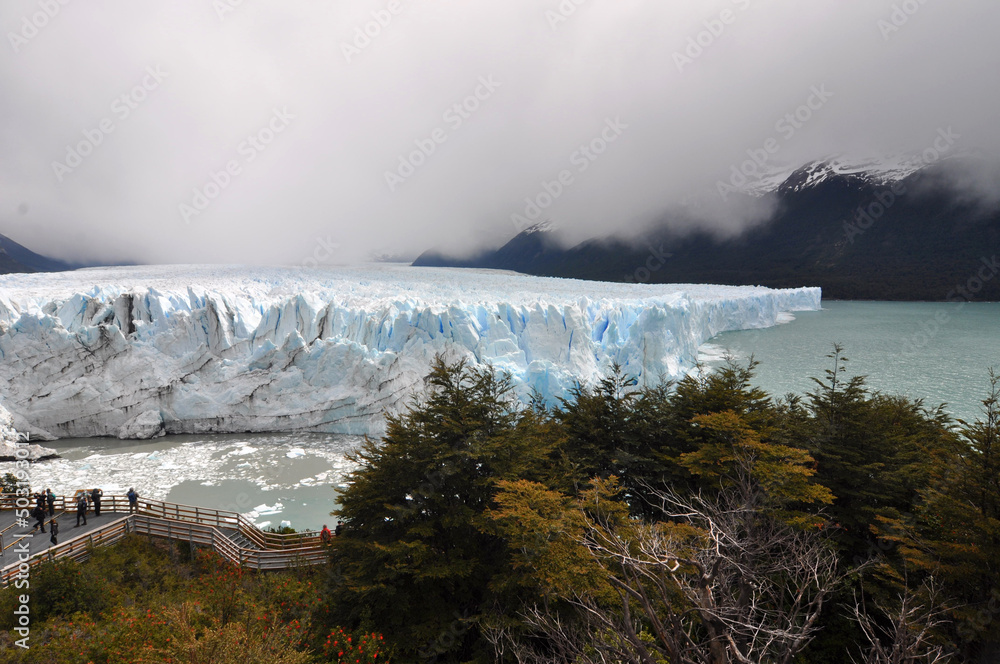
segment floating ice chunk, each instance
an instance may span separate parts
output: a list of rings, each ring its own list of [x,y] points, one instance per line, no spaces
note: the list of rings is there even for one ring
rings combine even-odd
[[[265,504],[260,505],[253,508],[252,513],[258,516],[266,516],[278,514],[282,512],[284,508],[283,504],[279,502],[272,506],[269,506]]]
[[[286,458],[297,458],[304,457],[306,453],[304,449],[298,448],[294,448],[286,453]]]

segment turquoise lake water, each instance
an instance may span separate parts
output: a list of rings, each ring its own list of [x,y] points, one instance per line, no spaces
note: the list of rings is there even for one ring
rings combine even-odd
[[[1000,373],[1000,303],[965,303],[823,302],[823,311],[795,313],[795,321],[769,329],[726,333],[715,338],[701,350],[708,366],[719,366],[719,355],[726,349],[743,363],[753,354],[761,363],[757,371],[757,384],[775,396],[790,392],[803,394],[815,388],[809,377],[822,377],[832,363],[827,357],[836,342],[843,346],[847,362],[847,375],[866,375],[869,387],[885,392],[923,399],[928,407],[945,403],[951,415],[965,419],[975,418],[989,389],[987,369],[994,366]]]

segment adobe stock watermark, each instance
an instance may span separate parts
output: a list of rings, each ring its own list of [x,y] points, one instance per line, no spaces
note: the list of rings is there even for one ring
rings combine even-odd
[[[679,72],[683,73],[684,69],[702,56],[726,31],[728,27],[736,23],[739,14],[731,8],[725,8],[715,17],[703,21],[704,29],[688,39],[687,44],[683,51],[675,51],[672,57]],[[751,4],[751,0],[730,0],[741,11],[747,10]]]
[[[426,646],[418,650],[418,655],[424,660],[430,662],[436,662],[439,656],[450,651],[468,631],[469,627],[470,617],[468,610],[464,610],[463,613],[454,612],[455,620],[434,639],[429,642]]]
[[[316,238],[316,245],[311,256],[305,258],[301,263],[303,267],[314,269],[332,259],[335,254],[340,250],[341,244],[334,241],[328,236]]]
[[[212,5],[219,19],[220,23],[224,22],[228,14],[235,12],[240,7],[244,5],[245,0],[213,0]]]
[[[61,13],[63,7],[69,4],[72,0],[38,0],[39,11],[23,16],[20,23],[20,30],[16,32],[8,32],[8,38],[15,54],[19,53],[31,40],[38,36],[43,29],[48,26],[53,19]]]
[[[83,139],[75,144],[66,146],[66,153],[64,161],[53,161],[51,165],[58,183],[62,183],[66,177],[71,174],[91,155],[102,145],[107,137],[115,131],[118,126],[115,121],[122,122],[128,119],[132,114],[162,83],[169,75],[159,65],[146,67],[146,74],[140,83],[114,100],[109,107],[113,117],[106,117],[99,121],[95,127],[82,130]]]
[[[667,260],[673,257],[673,254],[666,252],[662,244],[657,248],[652,245],[647,243],[647,248],[651,251],[644,265],[637,268],[632,275],[626,275],[623,280],[627,283],[647,283],[653,274],[659,270],[665,265]]]
[[[556,11],[550,9],[545,11],[545,17],[549,24],[552,31],[555,32],[561,24],[569,20],[576,12],[577,9],[589,0],[561,0]]]
[[[30,435],[18,433],[15,445],[15,470],[14,474],[16,478],[15,523],[20,528],[27,529],[29,525],[29,509],[32,503],[30,491]],[[17,573],[11,577],[15,589],[22,590],[30,589],[30,572],[31,544],[34,532],[23,535],[19,541],[9,549],[12,553],[17,555]],[[27,650],[29,646],[31,617],[30,602],[30,595],[23,594],[16,597],[14,613],[16,624],[13,630],[22,637],[14,642],[17,647]]]
[[[731,193],[735,193],[752,181],[759,180],[764,174],[760,171],[781,149],[783,144],[791,140],[826,104],[835,95],[824,84],[811,87],[810,94],[803,104],[783,116],[775,123],[774,128],[777,135],[767,138],[760,147],[747,149],[748,159],[740,164],[731,166],[729,182],[717,181],[716,190],[724,202]]]
[[[984,607],[978,609],[975,614],[965,619],[958,628],[957,632],[960,637],[965,640],[971,640],[979,634],[986,631],[989,627],[1000,615],[1000,589],[994,587],[990,592],[990,598]]]
[[[904,26],[908,24],[912,17],[918,13],[928,0],[906,0],[897,4],[893,4],[892,9],[888,17],[879,19],[876,24],[882,36],[884,41],[888,42],[894,34],[900,31]]]
[[[518,233],[538,223],[544,211],[553,205],[576,181],[576,176],[583,173],[606,152],[610,145],[617,142],[629,125],[623,122],[620,117],[606,119],[603,129],[589,142],[582,145],[568,157],[570,164],[576,170],[569,168],[561,170],[552,181],[545,180],[541,181],[541,190],[534,196],[526,197],[523,213],[515,213],[511,215],[511,220]]]
[[[413,140],[416,149],[406,154],[400,154],[394,171],[384,171],[384,177],[390,192],[395,192],[397,188],[416,173],[448,138],[449,134],[458,130],[481,108],[482,104],[492,97],[502,84],[491,76],[479,76],[478,84],[470,95],[448,107],[441,116],[446,126],[433,129],[427,136]]]
[[[912,356],[917,354],[931,342],[969,303],[974,302],[979,292],[1000,273],[1000,260],[994,255],[988,258],[983,256],[966,281],[956,285],[946,296],[946,301],[955,304],[953,311],[937,311],[934,316],[922,322],[919,331],[901,340],[900,345],[902,356]]]
[[[862,235],[887,213],[907,192],[902,182],[896,182],[888,189],[876,193],[873,200],[858,207],[855,212],[853,221],[844,221],[843,226],[847,241],[853,244],[857,236]],[[940,130],[932,145],[921,153],[920,160],[921,168],[934,164],[951,151],[961,136],[949,128]]]
[[[192,218],[196,217],[209,208],[212,203],[243,173],[243,168],[251,163],[270,146],[275,139],[288,128],[296,117],[284,107],[273,109],[273,114],[264,127],[249,136],[237,146],[237,155],[243,159],[235,158],[227,161],[222,169],[209,172],[209,179],[203,186],[194,188],[190,202],[179,203],[179,213],[185,224],[189,224]]]
[[[402,0],[389,0],[385,9],[377,10],[371,12],[372,19],[356,27],[353,33],[353,39],[349,42],[341,42],[340,47],[348,65],[374,42],[394,21],[404,9]]]
[[[238,513],[243,513],[249,511],[251,504],[250,496],[244,492],[239,492],[235,498],[235,502],[224,504],[219,504],[217,508],[222,511],[226,511]]]

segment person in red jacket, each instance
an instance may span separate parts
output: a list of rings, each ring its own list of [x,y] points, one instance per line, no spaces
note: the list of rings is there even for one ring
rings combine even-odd
[[[320,535],[322,540],[323,544],[328,545],[332,542],[332,533],[325,523]]]

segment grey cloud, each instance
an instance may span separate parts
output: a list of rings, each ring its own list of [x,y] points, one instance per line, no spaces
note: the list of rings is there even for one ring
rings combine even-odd
[[[543,211],[570,239],[643,224],[707,192],[770,138],[780,143],[773,160],[793,165],[834,153],[923,151],[943,127],[955,127],[964,148],[995,157],[999,152],[996,25],[1000,24],[1000,5],[990,0],[844,3],[840,0],[729,0],[665,3],[631,0],[510,0],[462,4],[431,0],[358,0],[354,2],[187,0],[159,3],[10,0],[0,8],[0,219],[0,231],[37,250],[64,258],[169,262],[302,263],[319,254],[333,261],[357,260],[373,251],[415,253],[435,245],[470,249],[515,233],[511,218],[568,170],[573,179]],[[711,229],[727,233],[760,219],[763,211],[710,202],[700,208]],[[817,85],[833,93],[790,137],[779,122],[808,101]],[[580,151],[597,145],[607,121],[617,118],[629,127],[592,159]],[[60,182],[52,162],[67,163],[68,152],[100,135],[101,139]],[[414,171],[391,191],[385,173],[398,173],[401,157]],[[277,108],[295,116],[280,133],[269,127]],[[501,85],[470,104],[485,76]],[[153,87],[147,72],[158,67],[167,74]],[[180,206],[208,202],[194,217]]]

